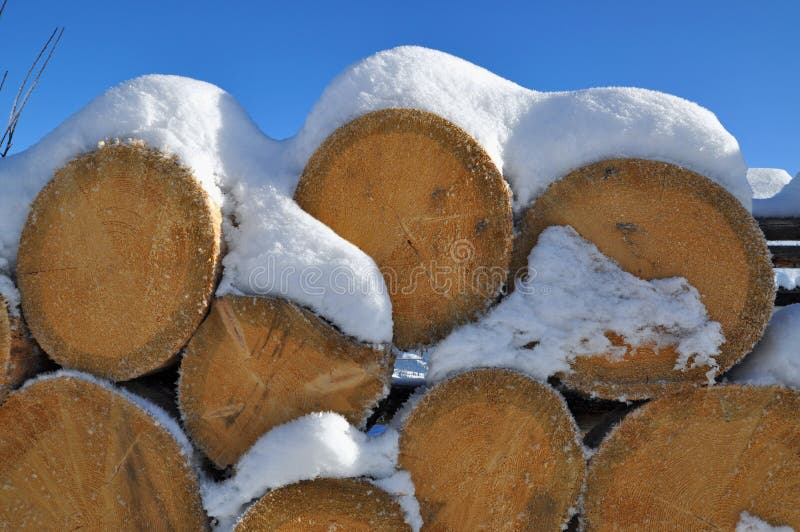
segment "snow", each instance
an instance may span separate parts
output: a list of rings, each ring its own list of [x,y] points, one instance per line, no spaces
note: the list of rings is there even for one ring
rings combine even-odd
[[[793,290],[800,286],[800,269],[796,268],[774,268],[775,280],[775,284],[776,288],[780,288],[786,290]]]
[[[394,497],[400,505],[403,512],[406,523],[410,526],[413,532],[419,532],[424,524],[421,516],[419,503],[415,496],[415,488],[409,472],[400,470],[390,477],[371,481],[376,485]]]
[[[756,516],[751,515],[747,511],[743,511],[740,515],[740,519],[736,527],[735,532],[794,532],[794,528],[787,526],[774,526]]]
[[[611,331],[625,338],[626,342],[635,345],[675,346],[678,356],[675,369],[709,366],[708,378],[711,383],[719,367],[714,358],[724,340],[720,324],[710,320],[697,290],[684,279],[675,277],[645,281],[626,272],[570,227],[554,226],[543,231],[529,257],[529,279],[520,283],[511,294],[479,321],[457,329],[430,351],[428,381],[435,382],[455,373],[478,367],[503,367],[518,370],[540,380],[559,372],[570,372],[570,363],[575,357],[605,353],[612,357],[625,355],[625,348],[613,347],[604,333]]]
[[[243,513],[247,504],[270,490],[300,481],[321,478],[343,478],[367,476],[374,478],[385,478],[394,474],[398,455],[398,432],[389,428],[379,436],[369,437],[348,423],[342,416],[332,413],[314,413],[297,419],[273,429],[260,438],[236,465],[236,475],[222,483],[204,482],[202,486],[204,504],[209,515],[217,520],[224,529]]]
[[[792,176],[786,171],[782,169],[768,168],[750,168],[747,172],[747,178],[753,191],[753,199],[764,199],[772,197],[779,193],[792,179]]]
[[[753,214],[758,217],[791,217],[800,216],[800,179],[796,178],[788,182],[778,193],[771,197],[764,199],[753,199]]]
[[[193,470],[197,467],[197,459],[195,451],[188,438],[175,419],[161,408],[144,398],[116,386],[108,381],[83,372],[67,369],[61,369],[53,372],[44,373],[26,381],[20,389],[20,391],[38,382],[54,379],[76,379],[92,383],[120,396],[129,401],[141,409],[154,421],[156,425],[164,429],[177,443],[188,467]]]
[[[640,157],[670,162],[697,171],[725,187],[749,209],[752,192],[746,177],[747,168],[737,142],[722,126],[712,113],[696,104],[674,96],[644,89],[615,87],[551,93],[529,90],[466,61],[442,52],[418,47],[405,46],[377,53],[349,67],[328,85],[301,131],[294,140],[297,157],[294,168],[301,167],[319,144],[338,126],[367,112],[390,107],[412,107],[435,113],[451,121],[473,136],[484,148],[510,182],[516,212],[524,208],[548,185],[578,167],[610,157]]]
[[[771,319],[762,338],[749,355],[738,365],[729,372],[728,377],[732,382],[762,386],[775,385],[780,385],[795,389],[800,390],[800,304],[793,304],[776,310]]]
[[[305,213],[290,197],[280,194],[269,185],[252,191],[243,184],[233,191],[239,205],[236,212],[239,228],[226,228],[231,242],[228,254],[223,259],[224,277],[217,292],[220,296],[227,293],[284,297],[314,310],[348,334],[369,343],[381,344],[391,342],[393,326],[391,305],[383,278],[373,260],[353,245],[342,239],[327,226]]]
[[[439,114],[466,130],[484,147],[512,185],[516,212],[525,208],[545,187],[580,166],[610,157],[641,157],[671,162],[702,173],[727,188],[749,209],[752,194],[738,144],[709,110],[677,97],[637,88],[606,88],[550,93],[531,91],[466,61],[436,50],[407,46],[379,52],[345,69],[324,91],[298,135],[280,142],[265,136],[231,95],[212,84],[175,76],[150,75],[122,83],[97,98],[30,149],[0,162],[0,179],[5,185],[0,201],[0,269],[13,274],[19,236],[31,201],[58,167],[107,138],[140,139],[152,147],[173,154],[190,167],[212,199],[218,202],[230,218],[223,227],[228,249],[219,294],[232,293],[281,296],[307,306],[350,335],[369,343],[388,343],[392,337],[391,304],[379,270],[370,258],[300,209],[291,198],[307,160],[329,134],[349,120],[370,111],[393,107],[413,107]]]

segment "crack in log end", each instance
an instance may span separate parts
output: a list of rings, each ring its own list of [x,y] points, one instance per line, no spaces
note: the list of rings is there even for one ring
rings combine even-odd
[[[106,483],[107,486],[112,482],[117,475],[123,464],[127,461],[131,454],[134,448],[139,441],[144,431],[137,434],[123,454],[122,458],[120,459],[113,469],[113,473]]]
[[[203,419],[207,419],[226,418],[226,422],[230,421],[230,425],[245,408],[245,403],[238,403],[230,404],[208,412],[203,415]]]

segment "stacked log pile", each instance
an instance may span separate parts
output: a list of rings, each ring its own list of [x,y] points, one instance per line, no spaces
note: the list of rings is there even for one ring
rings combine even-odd
[[[20,242],[17,276],[24,318],[40,349],[59,365],[108,379],[177,413],[193,444],[207,458],[206,473],[222,478],[259,437],[275,427],[311,412],[334,411],[361,428],[389,387],[392,365],[391,346],[364,345],[292,302],[277,298],[214,295],[223,251],[221,212],[180,161],[134,142],[107,146],[78,157],[59,170],[34,202]],[[410,472],[424,525],[429,530],[559,530],[580,512],[588,530],[733,528],[744,510],[771,523],[800,527],[800,427],[796,418],[800,394],[789,390],[728,386],[705,387],[707,368],[676,369],[674,348],[627,344],[614,330],[606,334],[627,353],[612,360],[603,353],[580,358],[548,385],[507,369],[478,369],[450,378],[415,396],[400,420],[399,468]],[[514,226],[509,187],[479,143],[449,121],[423,111],[390,109],[359,117],[333,133],[308,162],[294,197],[299,205],[372,257],[383,272],[393,305],[394,348],[417,349],[437,342],[459,325],[476,319],[514,283],[541,231],[552,225],[570,225],[626,271],[643,279],[684,276],[698,291],[711,319],[720,323],[726,339],[717,362],[724,372],[747,354],[763,332],[772,310],[774,290],[766,242],[755,221],[730,193],[703,176],[671,164],[635,159],[607,160],[578,169],[549,187]],[[10,395],[0,409],[0,524],[13,528],[162,528],[197,530],[209,527],[192,462],[164,422],[133,396],[69,375],[35,381]],[[250,506],[236,530],[408,530],[402,511],[391,495],[360,479],[316,479],[272,490]],[[0,399],[42,366],[21,318],[11,317],[0,300]],[[651,403],[638,408],[610,401],[622,396]],[[585,443],[601,445],[586,471]],[[724,262],[726,275],[714,271]]]

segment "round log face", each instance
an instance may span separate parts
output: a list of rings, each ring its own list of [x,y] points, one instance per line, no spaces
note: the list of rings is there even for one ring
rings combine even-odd
[[[35,200],[21,238],[18,263],[18,279],[23,309],[31,330],[39,344],[57,363],[117,380],[126,380],[159,369],[171,361],[202,320],[214,287],[220,255],[221,214],[193,176],[175,160],[143,146],[112,145],[79,157],[60,169]]]
[[[602,445],[592,460],[588,477],[584,517],[586,530],[734,530],[742,512],[746,511],[773,525],[789,525],[800,531],[800,423],[796,414],[800,409],[800,392],[772,387],[719,386],[666,397],[653,401],[627,417]]]
[[[399,505],[385,492],[373,485],[364,481],[351,479],[321,479],[292,485],[270,492],[251,507],[236,527],[236,532],[259,531],[296,531],[300,530],[312,532],[348,531],[375,532],[405,532],[411,529],[405,522]]]
[[[363,345],[344,336],[312,314],[284,300],[233,296],[215,299],[209,314],[186,348],[182,363],[179,387],[179,404],[187,430],[216,466],[225,467],[234,463],[265,433],[274,427],[311,412],[332,411],[343,415],[353,424],[359,424],[388,387],[392,368],[391,360],[385,350]]]
[[[389,109],[368,114],[341,127],[327,139],[308,162],[294,197],[300,206],[372,257],[382,271],[393,306],[394,343],[402,348],[410,348],[442,338],[456,325],[469,320],[495,297],[506,281],[513,233],[509,190],[500,173],[480,146],[464,131],[436,115],[414,110]]]
[[[148,415],[129,401],[99,385],[78,379],[61,377],[37,382],[11,395],[0,409],[0,483],[3,487],[0,503],[0,527],[29,530],[73,530],[81,528],[99,530],[157,529],[202,530],[206,525],[197,481],[178,445],[171,436]]]
[[[426,530],[558,530],[570,519],[570,509],[576,507],[585,473],[585,461],[574,422],[563,401],[553,389],[514,372],[505,370],[478,370],[438,384],[425,395],[410,414],[401,433],[399,463],[410,472]]]
[[[525,271],[529,254],[544,229],[553,225],[569,225],[627,272],[647,280],[677,276],[686,278],[698,291],[711,319],[720,323],[726,340],[716,358],[722,372],[730,368],[748,352],[762,335],[771,314],[774,298],[773,272],[765,239],[754,219],[730,193],[704,176],[671,164],[637,159],[619,159],[599,162],[577,170],[550,186],[527,211],[515,242],[512,271]],[[628,346],[628,354],[620,360],[607,357],[602,352],[593,357],[579,357],[572,365],[573,372],[561,376],[567,386],[604,398],[612,399],[625,395],[629,399],[644,399],[707,382],[705,366],[684,370],[674,368],[677,355],[673,348],[654,349],[649,346]],[[607,331],[614,345],[626,345],[623,339]]]

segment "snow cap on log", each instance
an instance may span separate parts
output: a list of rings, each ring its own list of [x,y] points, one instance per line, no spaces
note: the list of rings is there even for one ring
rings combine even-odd
[[[436,114],[460,127],[483,147],[509,182],[514,193],[514,211],[519,215],[551,183],[578,167],[612,157],[643,158],[671,162],[705,175],[728,190],[749,210],[751,203],[752,191],[746,177],[747,168],[738,143],[712,112],[693,102],[657,91],[626,87],[593,88],[577,91],[541,92],[522,87],[470,62],[440,51],[414,46],[403,46],[376,53],[348,67],[328,85],[293,142],[294,165],[299,171],[318,146],[340,125],[372,111],[390,108],[414,108]]]

